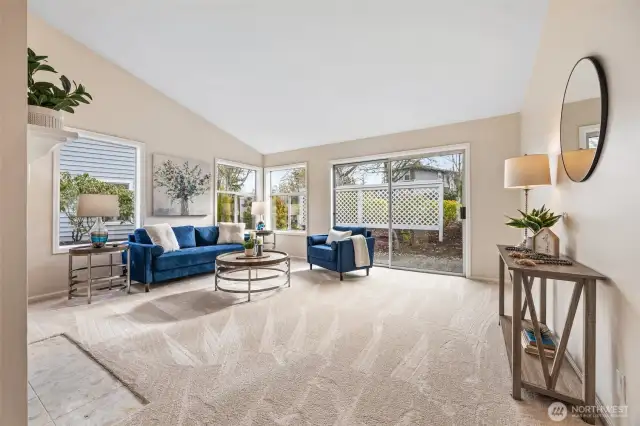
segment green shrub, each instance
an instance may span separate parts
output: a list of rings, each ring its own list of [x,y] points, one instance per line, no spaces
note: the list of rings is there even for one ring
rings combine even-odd
[[[78,199],[81,194],[94,194],[117,195],[119,204],[119,217],[117,218],[121,224],[128,223],[133,223],[134,217],[134,192],[121,185],[104,182],[86,173],[81,175],[72,175],[67,172],[61,172],[60,177],[60,212],[66,215],[72,228],[72,241],[75,243],[82,241],[89,231],[95,222],[95,218],[77,217],[77,210]]]
[[[449,188],[445,188],[443,194],[443,199],[446,200],[457,201],[458,197],[458,193],[456,190]]]
[[[458,220],[458,212],[459,202],[452,200],[444,200],[444,226],[446,227]]]

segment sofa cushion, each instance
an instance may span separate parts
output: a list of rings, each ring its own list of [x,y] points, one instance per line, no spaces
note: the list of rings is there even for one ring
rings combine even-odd
[[[139,228],[134,230],[135,242],[136,242],[140,244],[153,244],[147,232],[144,228]]]
[[[336,241],[340,241],[348,238],[352,236],[352,231],[350,230],[344,231],[340,231],[333,229],[331,229],[328,234],[325,244],[329,245],[333,242]]]
[[[333,250],[330,245],[322,244],[318,244],[320,245],[316,245],[308,247],[308,253],[309,257],[320,259],[327,261],[336,261],[336,250]]]
[[[161,246],[166,253],[181,249],[172,227],[169,224],[165,223],[164,224],[148,225],[144,227],[153,244]]]
[[[334,226],[333,229],[344,232],[345,231],[352,231],[352,236],[355,235],[362,235],[366,237],[367,235],[366,236],[367,229],[364,227],[360,227],[340,226]]]
[[[217,245],[198,247],[188,248],[164,254],[154,259],[154,268],[159,271],[174,269],[214,262],[216,257],[221,254],[233,251],[238,251],[243,249],[242,245],[238,244],[229,244],[227,245]]]
[[[219,231],[217,226],[206,226],[202,227],[195,227],[196,246],[208,246],[217,244],[218,237]]]
[[[245,223],[239,223],[221,222],[218,224],[219,228],[219,234],[218,243],[225,244],[242,244],[245,240],[244,236],[245,230]]]
[[[173,227],[173,230],[180,247],[180,249],[196,247],[196,242],[194,226],[188,225],[186,226],[181,226]]]

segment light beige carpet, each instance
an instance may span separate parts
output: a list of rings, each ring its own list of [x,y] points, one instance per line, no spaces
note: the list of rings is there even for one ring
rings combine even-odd
[[[79,322],[70,331],[93,355],[125,383],[150,402],[121,425],[433,425],[529,425],[552,424],[547,415],[549,400],[525,394],[525,401],[517,402],[510,397],[510,374],[497,317],[497,286],[453,277],[374,269],[370,278],[351,274],[341,284],[335,275],[324,271],[300,271],[292,274],[292,287],[255,298],[251,303],[238,303],[237,296],[214,291],[207,285],[161,296],[135,295],[136,303],[111,309],[124,315],[117,324],[127,324],[131,332],[121,332],[114,326],[104,330],[114,335],[92,341]],[[106,309],[86,307],[79,318],[86,318],[90,309]],[[567,423],[584,424],[578,419],[567,419]],[[153,327],[139,327],[146,322]]]

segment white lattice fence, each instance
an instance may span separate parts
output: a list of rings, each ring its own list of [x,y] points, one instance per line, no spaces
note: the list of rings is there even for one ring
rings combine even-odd
[[[359,219],[358,214],[358,201],[359,193],[356,191],[336,191],[336,225],[352,223],[353,224],[358,223]]]
[[[439,231],[440,242],[443,238],[443,185],[441,181],[430,183],[400,183],[392,185],[392,221],[394,229],[429,230]],[[335,212],[335,225],[350,226],[362,226],[370,228],[380,228],[384,229],[389,227],[389,194],[388,185],[382,186],[354,187],[340,188],[336,189]]]
[[[306,197],[304,196],[300,196],[299,199],[300,205],[299,209],[300,219],[300,224],[304,224],[307,229],[308,227],[306,223]]]

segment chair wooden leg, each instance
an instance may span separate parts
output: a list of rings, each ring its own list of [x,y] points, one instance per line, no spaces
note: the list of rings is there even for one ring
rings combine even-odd
[[[366,276],[369,276],[369,268],[366,268]]]
[[[311,264],[309,264],[310,268],[311,271],[313,269],[313,265]]]
[[[340,274],[340,281],[343,281],[343,275],[341,271]]]
[[[150,286],[149,284],[145,284],[145,292],[149,292],[150,290]]]

